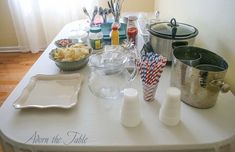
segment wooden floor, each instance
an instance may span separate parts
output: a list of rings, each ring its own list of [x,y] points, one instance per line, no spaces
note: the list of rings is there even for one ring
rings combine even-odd
[[[2,104],[15,87],[18,83],[23,77],[30,68],[40,56],[43,53],[41,52],[35,54],[31,53],[4,53],[0,52],[0,107]],[[0,152],[3,152],[1,145],[0,146]]]
[[[36,53],[37,54],[29,53],[6,53],[0,52],[0,107],[2,104],[8,96],[30,68],[40,56],[42,52]],[[1,148],[0,147],[0,152],[1,152]]]

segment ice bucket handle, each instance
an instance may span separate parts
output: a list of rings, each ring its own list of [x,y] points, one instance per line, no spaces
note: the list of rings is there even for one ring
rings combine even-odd
[[[214,86],[219,88],[222,93],[227,93],[230,89],[230,85],[226,83],[223,83],[225,82],[221,79],[216,79],[218,80],[214,80],[210,81],[210,85]]]

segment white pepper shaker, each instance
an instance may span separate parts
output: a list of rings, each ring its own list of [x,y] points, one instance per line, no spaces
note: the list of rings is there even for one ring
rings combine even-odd
[[[135,127],[139,125],[141,121],[141,117],[140,104],[139,100],[138,91],[136,89],[132,88],[126,88],[128,89],[124,89],[124,94],[122,106],[121,111],[121,116],[120,121],[121,119],[121,124],[126,127]]]
[[[178,124],[180,120],[181,106],[180,95],[181,97],[181,91],[177,88],[173,87],[169,87],[167,90],[166,95],[166,99],[163,103],[160,109],[159,116],[159,120],[166,125],[173,126],[177,125]]]

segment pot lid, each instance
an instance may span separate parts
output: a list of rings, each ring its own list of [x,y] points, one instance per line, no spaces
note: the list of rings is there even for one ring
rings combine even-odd
[[[190,25],[182,23],[177,23],[175,19],[173,17],[170,22],[161,22],[153,24],[150,27],[150,32],[151,34],[165,38],[175,39],[176,38],[185,38],[194,37],[198,34],[198,30],[194,27]]]

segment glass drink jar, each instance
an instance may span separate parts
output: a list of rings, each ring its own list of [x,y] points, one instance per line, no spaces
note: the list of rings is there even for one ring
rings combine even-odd
[[[90,90],[95,96],[107,99],[115,99],[119,98],[122,94],[123,89],[127,87],[128,86],[128,82],[133,80],[135,77],[136,73],[136,69],[134,66],[132,73],[129,73],[129,72],[126,66],[126,61],[127,63],[128,59],[125,53],[121,51],[114,50],[112,51],[106,51],[100,54],[95,54],[90,57],[89,64],[91,68],[91,72],[89,77],[88,86]]]

